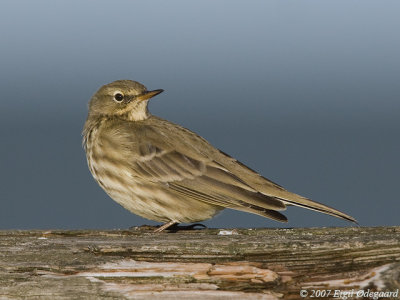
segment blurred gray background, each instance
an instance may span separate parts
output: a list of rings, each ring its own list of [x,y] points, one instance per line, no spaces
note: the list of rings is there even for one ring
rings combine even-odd
[[[0,228],[126,228],[131,226],[156,223],[138,217],[125,210],[108,197],[90,176],[81,144],[81,130],[86,117],[88,100],[100,86],[118,79],[130,79],[140,81],[150,89],[163,88],[165,92],[151,101],[150,112],[196,131],[217,147],[290,190],[339,209],[353,216],[364,226],[399,225],[400,83],[400,2],[396,1],[163,1],[38,1],[2,1],[0,12],[0,138]],[[286,214],[289,218],[289,224],[281,224],[258,216],[227,210],[205,224],[211,227],[259,227],[348,226],[348,222],[299,208],[289,208]]]

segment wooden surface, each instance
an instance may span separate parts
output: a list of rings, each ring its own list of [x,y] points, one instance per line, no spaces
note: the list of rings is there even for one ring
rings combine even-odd
[[[339,299],[333,296],[316,297],[315,290],[366,291],[379,291],[394,292],[400,288],[400,227],[386,227],[368,228],[358,227],[336,228],[280,229],[241,229],[235,230],[209,229],[153,234],[152,228],[141,227],[128,230],[113,230],[109,231],[91,230],[69,231],[56,230],[40,231],[0,231],[0,299],[214,299],[300,299],[300,290],[306,290],[307,298],[326,299]]]

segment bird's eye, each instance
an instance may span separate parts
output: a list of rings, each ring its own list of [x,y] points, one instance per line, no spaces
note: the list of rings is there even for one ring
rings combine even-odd
[[[115,101],[120,102],[124,99],[124,95],[121,93],[116,93],[114,96]]]

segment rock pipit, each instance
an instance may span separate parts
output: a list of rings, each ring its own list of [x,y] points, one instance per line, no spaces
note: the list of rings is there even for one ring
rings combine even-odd
[[[197,222],[211,218],[221,210],[227,208],[248,212],[283,222],[287,222],[287,218],[279,212],[291,204],[355,222],[354,218],[337,210],[288,191],[279,185],[265,178],[228,155],[209,144],[205,139],[185,128],[150,114],[147,107],[149,99],[159,94],[164,90],[147,91],[146,87],[138,82],[127,80],[119,80],[103,86],[94,94],[89,104],[89,111],[83,132],[83,142],[90,171],[97,182],[111,198],[133,213],[148,219],[166,223],[156,231],[161,231],[175,224]]]

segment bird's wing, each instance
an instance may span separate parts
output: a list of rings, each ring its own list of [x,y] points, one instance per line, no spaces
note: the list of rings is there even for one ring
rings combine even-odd
[[[221,167],[213,161],[208,159],[198,160],[175,150],[162,150],[147,140],[146,144],[141,146],[147,150],[142,153],[141,158],[135,161],[132,167],[137,176],[150,181],[165,184],[172,190],[181,195],[187,197],[212,204],[224,207],[245,210],[251,212],[257,211],[263,214],[269,213],[272,218],[284,221],[285,217],[273,210],[282,210],[286,208],[281,201],[258,192],[227,170]]]
[[[286,205],[292,205],[297,206],[327,214],[357,223],[354,218],[333,208],[288,191],[281,186],[260,175],[255,171],[223,152],[215,148],[202,138],[188,130],[172,123],[158,118],[154,118],[165,128],[170,128],[170,130],[175,132],[174,138],[186,141],[187,140],[186,136],[190,136],[189,141],[181,150],[184,154],[187,148],[193,155],[197,155],[200,157],[207,157],[212,158],[214,163],[218,164],[228,172],[255,190],[274,199],[279,199]],[[177,130],[172,130],[172,128],[180,128]]]
[[[134,124],[129,124],[117,127],[119,132],[108,133],[108,138],[104,138],[103,141],[109,143],[108,148],[121,148],[118,152],[125,156],[124,161],[130,165],[131,176],[147,181],[162,184],[183,197],[188,197],[214,205],[251,212],[283,222],[287,221],[285,216],[276,211],[287,209],[282,201],[259,192],[247,184],[242,180],[199,150],[194,150],[193,142],[177,129],[171,130],[165,128],[158,130],[157,126],[150,126]],[[201,149],[203,141],[195,142]]]

